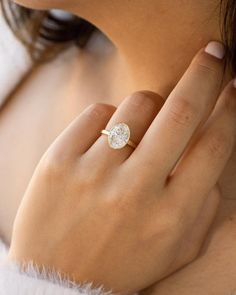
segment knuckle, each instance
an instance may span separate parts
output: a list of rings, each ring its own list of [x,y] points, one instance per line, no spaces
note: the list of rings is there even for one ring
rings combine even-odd
[[[215,83],[216,80],[219,79],[219,74],[216,69],[213,69],[215,68],[209,66],[209,65],[202,63],[198,63],[197,66],[197,70],[199,73],[199,75],[204,76],[202,75],[206,76],[206,77],[208,81],[211,80]]]
[[[213,60],[210,58],[206,57],[206,53],[205,52],[201,52],[201,53],[197,55],[195,59],[193,64],[197,71],[200,71],[201,76],[202,75],[206,75],[208,79],[213,79],[211,80],[215,81],[220,78],[221,71],[219,70],[220,62],[220,61]]]
[[[170,110],[170,116],[172,120],[176,123],[181,126],[187,127],[191,126],[194,123],[199,120],[199,115],[200,111],[198,106],[186,99],[182,97],[177,97],[173,102],[171,105]]]
[[[229,136],[222,132],[215,132],[209,139],[208,144],[207,146],[209,154],[215,158],[224,158],[228,156],[232,148],[232,141],[229,137]]]
[[[64,159],[59,156],[59,154],[54,151],[50,151],[50,152],[45,153],[40,162],[39,169],[43,175],[51,177],[55,177],[59,176],[64,175],[65,169],[67,167],[67,163]]]
[[[141,90],[133,93],[128,97],[130,103],[137,106],[141,105],[149,107],[154,107],[155,105],[155,99],[156,99],[158,95],[153,92],[146,90]]]
[[[105,115],[109,115],[113,113],[115,111],[116,107],[112,105],[98,102],[99,103],[94,103],[89,106],[89,110],[88,114],[93,118],[95,117],[99,117]]]

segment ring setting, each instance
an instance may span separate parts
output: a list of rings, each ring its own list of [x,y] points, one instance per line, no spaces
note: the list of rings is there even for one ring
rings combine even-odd
[[[136,144],[131,141],[130,138],[130,129],[128,125],[124,123],[119,123],[115,125],[109,130],[102,130],[101,133],[104,134],[108,135],[108,142],[110,147],[114,149],[120,149],[126,146],[127,144],[134,148],[136,148]]]

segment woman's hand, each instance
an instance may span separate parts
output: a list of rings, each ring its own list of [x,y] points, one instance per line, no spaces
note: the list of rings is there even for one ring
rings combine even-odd
[[[113,106],[100,103],[86,108],[54,142],[42,158],[37,167],[25,194],[15,220],[9,258],[19,262],[32,260],[39,265],[55,268],[69,275],[77,282],[93,282],[115,292],[130,293],[138,291],[163,278],[194,259],[214,218],[218,205],[220,196],[217,181],[232,152],[236,123],[236,90],[230,82],[219,97],[221,79],[223,74],[223,61],[205,52],[203,47],[198,53],[187,70],[162,107],[161,99],[157,94],[146,91],[137,92],[125,99],[117,109]],[[119,150],[110,149],[106,136],[99,133],[103,128],[109,129],[119,122],[126,122],[130,127],[132,140],[138,144],[135,150],[128,146]],[[204,128],[200,128],[210,115],[218,99],[216,108]]]

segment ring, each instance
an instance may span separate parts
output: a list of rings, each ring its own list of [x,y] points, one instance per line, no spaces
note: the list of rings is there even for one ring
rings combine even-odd
[[[120,149],[127,145],[127,144],[134,148],[138,147],[137,146],[135,143],[130,140],[130,129],[128,125],[124,123],[118,123],[109,130],[104,129],[100,132],[103,134],[108,135],[108,142],[110,147],[114,149]]]

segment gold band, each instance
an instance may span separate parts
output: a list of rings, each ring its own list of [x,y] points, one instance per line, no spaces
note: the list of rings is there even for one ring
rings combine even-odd
[[[132,147],[135,148],[138,146],[133,142],[134,141],[128,140],[127,144]],[[105,129],[104,128],[101,132],[102,134],[109,135],[110,133],[111,132]]]

